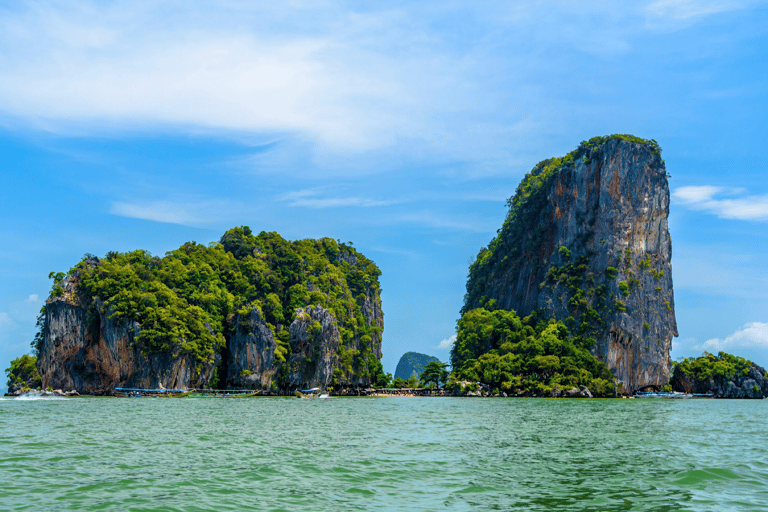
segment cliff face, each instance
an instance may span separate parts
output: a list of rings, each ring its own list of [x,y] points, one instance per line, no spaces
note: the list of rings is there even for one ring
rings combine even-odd
[[[194,387],[210,379],[214,364],[202,365],[199,371],[193,356],[180,354],[178,350],[168,353],[147,355],[141,351],[141,345],[135,342],[139,329],[139,323],[111,318],[108,309],[99,301],[90,301],[79,294],[77,289],[79,273],[66,277],[62,283],[64,296],[50,298],[47,304],[43,343],[39,350],[38,365],[42,380],[42,388],[75,390],[83,394],[111,394],[115,387],[158,388],[174,389]]]
[[[103,260],[89,256],[62,278],[55,278],[53,292],[47,301],[38,361],[43,387],[77,391],[82,394],[111,394],[115,387],[158,388],[242,388],[289,392],[294,389],[327,386],[368,387],[381,372],[381,340],[383,324],[377,266],[352,248],[329,239],[288,242],[275,233],[252,234],[248,228],[236,228],[223,235],[221,243],[207,246],[189,243],[159,259],[143,251],[110,254]]]
[[[518,188],[516,195],[510,199],[510,212],[496,239],[481,251],[471,269],[464,311],[483,306],[492,298],[498,307],[514,310],[523,317],[537,310],[546,317],[565,321],[571,331],[595,337],[594,354],[608,366],[627,391],[668,384],[671,364],[669,353],[673,336],[677,336],[671,270],[671,241],[668,230],[669,196],[666,168],[655,143],[628,137],[603,137],[590,140],[565,157],[545,161],[537,165]]]

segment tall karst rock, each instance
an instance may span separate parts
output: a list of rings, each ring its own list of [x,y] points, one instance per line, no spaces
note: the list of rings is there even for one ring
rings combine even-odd
[[[510,209],[503,226],[487,248],[482,248],[471,267],[463,311],[487,305],[492,299],[497,307],[515,311],[522,316],[538,311],[541,316],[565,321],[571,331],[595,338],[593,353],[608,366],[628,392],[647,386],[662,386],[668,383],[671,364],[669,355],[673,336],[677,336],[671,269],[671,240],[668,230],[669,190],[665,165],[656,142],[623,135],[591,138],[565,157],[543,160],[528,173],[508,202]]]

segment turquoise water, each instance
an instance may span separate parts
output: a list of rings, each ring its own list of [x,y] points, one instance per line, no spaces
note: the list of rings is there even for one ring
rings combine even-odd
[[[719,511],[768,509],[768,401],[689,400],[685,401],[419,398],[334,398],[327,400],[301,400],[293,398],[183,399],[80,398],[55,400],[0,400],[0,510],[239,510],[588,510]]]

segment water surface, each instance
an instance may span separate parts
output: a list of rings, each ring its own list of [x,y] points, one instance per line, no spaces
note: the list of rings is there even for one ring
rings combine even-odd
[[[768,510],[768,401],[689,400],[685,401],[438,398],[334,398],[327,400],[301,400],[293,398],[179,399],[76,398],[55,400],[0,400],[0,510],[292,510],[654,510]]]

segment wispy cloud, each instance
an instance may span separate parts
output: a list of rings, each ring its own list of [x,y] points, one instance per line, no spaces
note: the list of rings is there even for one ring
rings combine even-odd
[[[750,0],[659,0],[650,3],[644,8],[648,23],[653,26],[671,29],[686,27],[706,17],[727,12],[741,10],[762,2]]]
[[[490,220],[477,221],[463,217],[458,217],[439,213],[432,211],[423,211],[400,215],[393,218],[392,222],[399,223],[416,224],[431,228],[482,233],[492,233],[497,229]]]
[[[704,211],[726,219],[758,221],[768,221],[768,195],[743,195],[744,190],[712,186],[687,186],[677,188],[671,196],[681,204],[692,210]],[[727,197],[729,196],[741,196],[739,197]]]
[[[14,323],[10,316],[6,313],[4,312],[0,312],[0,329],[4,329],[14,325]]]
[[[258,208],[257,206],[247,206],[233,201],[216,199],[194,199],[123,202],[117,201],[112,203],[109,213],[114,215],[156,222],[176,224],[195,227],[209,226],[227,222],[231,220],[240,218],[244,215],[253,215]]]
[[[378,246],[374,246],[367,250],[376,253],[381,253],[399,256],[407,257],[413,259],[418,259],[423,255],[417,252],[398,248]]]
[[[119,216],[157,222],[178,224],[185,225],[193,225],[199,223],[201,219],[191,210],[190,205],[184,205],[167,201],[156,201],[148,203],[136,204],[117,202],[113,203],[110,209],[110,213]]]
[[[456,334],[455,334],[450,337],[442,340],[437,347],[433,347],[441,350],[450,350],[453,346],[455,342],[457,337]]]
[[[238,2],[196,2],[183,6],[145,1],[115,2],[41,0],[18,8],[4,7],[0,15],[0,113],[33,123],[41,130],[98,134],[104,129],[151,129],[214,130],[218,133],[279,134],[312,141],[312,157],[328,168],[341,168],[360,155],[369,155],[359,172],[392,161],[392,151],[416,160],[462,159],[473,162],[471,172],[495,174],[514,157],[521,158],[534,151],[529,137],[553,124],[570,125],[563,115],[570,110],[562,91],[551,71],[571,66],[574,51],[609,59],[632,50],[631,42],[642,29],[642,8],[611,3],[536,2],[476,7],[463,3],[425,2],[375,8],[312,2],[253,4]],[[650,18],[694,20],[708,14],[736,8],[745,2],[686,2],[668,0],[651,3],[646,12]]]
[[[291,207],[301,207],[317,209],[344,207],[370,207],[385,206],[401,202],[396,200],[383,200],[361,197],[317,197],[323,194],[324,189],[311,189],[289,192],[278,197],[278,201],[285,202]]]
[[[755,348],[768,349],[768,323],[756,322],[746,324],[742,329],[723,339],[715,338],[708,340],[695,348],[711,352],[726,351],[732,350],[735,348]]]

